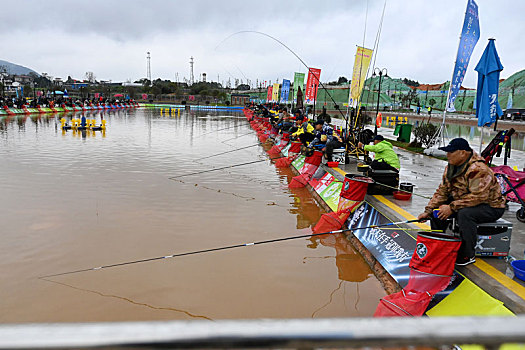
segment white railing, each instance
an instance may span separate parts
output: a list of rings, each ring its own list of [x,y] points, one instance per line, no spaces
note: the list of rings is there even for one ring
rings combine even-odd
[[[0,326],[0,349],[46,349],[98,347],[116,349],[139,347],[143,349],[174,348],[315,348],[421,346],[437,347],[456,344],[479,344],[491,349],[505,343],[525,343],[525,315],[514,317],[483,317],[383,318],[320,319],[262,320],[181,321],[59,324],[25,324]]]

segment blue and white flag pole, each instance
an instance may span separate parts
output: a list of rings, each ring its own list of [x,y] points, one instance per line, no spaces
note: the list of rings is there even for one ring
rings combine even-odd
[[[443,118],[440,127],[434,136],[435,144],[442,145],[446,145],[446,132],[445,123],[447,111],[452,112],[456,111],[454,103],[464,78],[472,52],[479,39],[480,33],[479,25],[478,6],[474,0],[468,0],[464,21],[459,42],[457,54],[453,72],[448,91],[446,106],[443,112]]]

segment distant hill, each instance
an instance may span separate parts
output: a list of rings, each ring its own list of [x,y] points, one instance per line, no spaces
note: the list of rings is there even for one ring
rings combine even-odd
[[[35,71],[29,68],[9,62],[8,61],[0,60],[0,67],[5,66],[8,74],[19,75],[27,75],[32,72],[38,75],[40,75]]]
[[[525,108],[525,69],[515,73],[509,77],[500,84],[499,92],[499,96],[498,100],[501,106],[501,108],[505,109],[507,105],[509,95],[513,90],[513,101],[512,108]]]

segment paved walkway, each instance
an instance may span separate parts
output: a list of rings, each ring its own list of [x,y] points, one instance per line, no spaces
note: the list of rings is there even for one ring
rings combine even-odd
[[[525,312],[525,283],[515,278],[509,260],[514,259],[523,259],[525,247],[525,224],[518,221],[515,215],[520,206],[511,202],[508,209],[502,218],[513,223],[510,254],[509,259],[493,257],[481,258],[477,257],[475,264],[459,268],[460,272],[497,299],[501,300],[515,312]],[[415,219],[419,213],[421,213],[440,182],[446,162],[435,158],[410,152],[396,147],[401,163],[400,182],[409,182],[416,185],[412,198],[408,201],[395,200],[392,196],[369,196],[373,202],[391,213],[399,220]],[[525,165],[525,152],[513,151],[509,165]],[[330,171],[342,178],[341,173],[357,173],[356,163],[340,166],[341,171]],[[382,128],[380,133],[387,138],[396,139],[392,135],[393,129],[387,129]],[[502,158],[495,158],[493,162],[497,165],[503,164]],[[414,228],[422,228],[422,224],[415,224]],[[475,150],[480,146],[472,145]]]

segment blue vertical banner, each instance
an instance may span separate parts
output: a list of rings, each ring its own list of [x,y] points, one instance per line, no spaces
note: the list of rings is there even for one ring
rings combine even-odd
[[[513,92],[509,93],[506,109],[511,109],[513,106],[513,97],[512,93]]]
[[[284,79],[283,80],[283,81],[281,89],[280,103],[287,103],[288,101],[289,94],[290,90],[290,86],[291,84],[290,80]]]
[[[450,93],[447,102],[446,108],[447,112],[452,112],[456,111],[454,103],[465,75],[473,50],[479,39],[480,34],[478,10],[478,6],[474,0],[468,0],[466,12],[459,45],[450,88]]]

